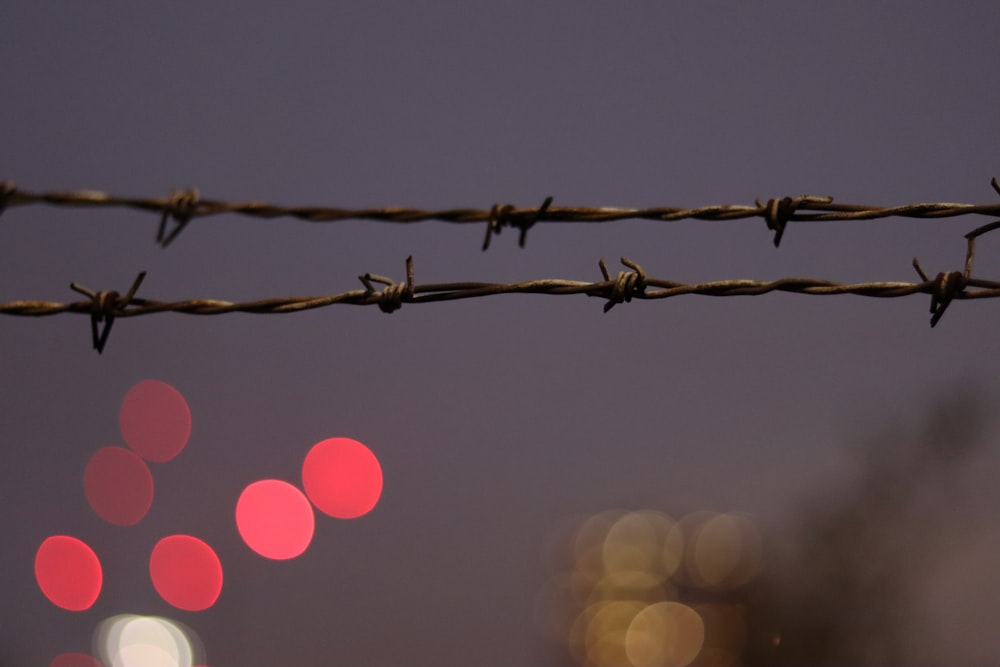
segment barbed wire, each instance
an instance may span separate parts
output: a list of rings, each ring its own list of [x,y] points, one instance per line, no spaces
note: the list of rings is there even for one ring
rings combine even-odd
[[[604,299],[604,313],[623,302],[670,298],[684,295],[745,296],[782,292],[812,295],[854,295],[882,298],[896,298],[920,293],[931,295],[931,327],[935,326],[953,300],[1000,297],[1000,282],[971,278],[975,237],[999,226],[998,222],[979,228],[968,235],[968,249],[964,271],[940,272],[934,279],[929,278],[915,258],[912,264],[923,282],[867,282],[850,284],[811,278],[786,278],[768,281],[754,280],[728,280],[688,284],[649,277],[639,264],[623,257],[621,261],[629,270],[611,276],[602,258],[598,264],[604,279],[596,282],[556,279],[533,280],[515,283],[459,282],[418,285],[415,281],[412,256],[406,259],[406,281],[398,283],[387,277],[369,273],[358,277],[365,288],[328,296],[269,298],[244,302],[233,302],[213,299],[195,299],[168,302],[135,297],[146,273],[140,273],[124,297],[114,291],[94,291],[73,282],[69,287],[89,298],[78,302],[18,301],[0,303],[0,314],[37,317],[68,313],[90,314],[93,348],[102,353],[115,319],[167,312],[201,315],[217,315],[229,313],[284,314],[343,304],[356,305],[377,305],[383,312],[392,313],[404,304],[430,303],[508,294],[585,295]]]
[[[691,208],[664,207],[640,208],[553,206],[550,196],[538,207],[518,208],[510,204],[495,204],[488,209],[456,208],[437,210],[391,207],[354,209],[311,206],[284,206],[259,202],[236,203],[201,198],[197,189],[175,190],[166,198],[123,197],[92,190],[57,192],[33,192],[17,188],[11,181],[0,182],[0,214],[7,208],[36,204],[66,207],[117,207],[160,213],[156,242],[166,248],[193,219],[228,213],[267,219],[287,217],[315,223],[351,220],[367,220],[398,223],[414,223],[434,220],[456,224],[487,223],[482,250],[488,249],[492,237],[507,227],[519,229],[519,246],[524,246],[528,230],[537,223],[603,223],[626,220],[676,221],[680,220],[727,221],[761,217],[774,234],[773,243],[778,247],[789,222],[872,220],[893,217],[932,219],[971,215],[1000,216],[1000,204],[920,203],[888,207],[834,203],[833,198],[807,195],[756,200],[754,205],[720,205]],[[1000,194],[1000,185],[995,178],[990,182],[996,192]]]

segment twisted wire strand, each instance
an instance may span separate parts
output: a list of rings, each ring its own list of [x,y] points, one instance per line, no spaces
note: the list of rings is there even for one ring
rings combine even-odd
[[[599,264],[604,281],[594,282],[554,279],[533,280],[516,283],[461,282],[419,285],[415,283],[412,256],[406,259],[406,281],[398,283],[389,278],[369,273],[359,277],[365,288],[328,296],[271,298],[239,303],[212,299],[197,299],[169,302],[135,297],[146,273],[140,272],[124,297],[114,291],[97,291],[72,283],[71,288],[89,299],[71,303],[39,301],[16,301],[0,303],[0,314],[37,317],[68,313],[89,314],[94,350],[102,353],[116,318],[138,316],[161,312],[175,312],[197,315],[216,315],[235,312],[266,314],[290,313],[341,304],[376,305],[384,312],[393,313],[405,303],[428,303],[509,294],[584,295],[604,298],[604,313],[618,304],[636,299],[661,299],[690,294],[713,296],[748,296],[777,291],[814,295],[850,294],[871,297],[892,298],[921,293],[931,295],[930,326],[935,327],[953,300],[1000,297],[1000,282],[970,277],[976,237],[986,228],[981,228],[969,234],[965,271],[941,272],[931,280],[915,258],[912,264],[923,282],[871,282],[850,284],[810,278],[785,278],[771,281],[749,280],[729,280],[692,284],[649,278],[639,264],[623,257],[620,261],[630,270],[620,272],[612,279],[602,258]],[[385,289],[377,290],[373,283],[383,284]]]
[[[895,217],[918,219],[933,219],[972,215],[1000,216],[1000,204],[920,203],[888,207],[835,203],[832,197],[807,196],[772,198],[765,201],[758,200],[752,205],[717,205],[692,208],[668,207],[636,208],[553,206],[549,197],[538,207],[518,208],[510,204],[494,205],[490,209],[458,208],[433,210],[399,207],[385,207],[356,209],[314,206],[284,206],[261,202],[230,202],[201,198],[196,189],[176,191],[166,198],[123,197],[93,190],[82,190],[59,192],[33,192],[21,189],[9,181],[0,183],[0,211],[18,206],[41,204],[63,207],[112,207],[136,209],[161,214],[161,219],[157,242],[167,246],[191,220],[227,213],[266,219],[287,217],[315,223],[349,220],[364,220],[399,223],[414,223],[434,220],[457,224],[488,223],[484,251],[489,245],[489,238],[507,226],[519,228],[521,246],[528,228],[537,223],[603,223],[626,220],[677,221],[687,219],[707,221],[728,221],[762,217],[775,235],[775,245],[779,244],[787,222],[871,220]],[[166,226],[168,219],[173,219],[177,225],[168,234]],[[1000,186],[994,178],[991,183],[999,194]]]
[[[388,285],[383,291],[368,287],[327,296],[279,297],[240,302],[211,299],[192,299],[176,301],[161,301],[133,296],[125,300],[112,292],[97,292],[92,299],[66,303],[36,300],[0,302],[0,314],[37,317],[69,313],[93,314],[97,312],[104,316],[131,317],[167,312],[197,315],[217,315],[236,312],[262,314],[290,313],[342,304],[355,305],[380,305],[388,313],[402,305],[460,300],[505,294],[584,295],[606,299],[606,307],[633,299],[650,300],[692,295],[723,297],[760,295],[772,292],[782,292],[811,295],[853,295],[878,298],[896,298],[917,294],[959,300],[1000,297],[1000,281],[967,278],[958,290],[942,296],[942,290],[951,285],[946,279],[949,274],[938,274],[937,278],[916,282],[880,281],[876,282],[844,283],[820,279],[793,277],[767,281],[739,279],[690,284],[648,277],[641,271],[620,272],[617,277],[595,282],[558,279],[542,279],[514,283],[462,282],[428,284],[396,283],[371,274],[361,277],[363,282],[377,280]]]

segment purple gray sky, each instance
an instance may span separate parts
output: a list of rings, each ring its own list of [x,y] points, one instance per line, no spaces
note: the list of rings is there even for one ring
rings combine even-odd
[[[932,331],[925,296],[889,300],[775,294],[741,298],[686,297],[622,304],[605,315],[590,297],[519,295],[406,306],[389,316],[372,307],[337,306],[293,315],[151,316],[117,321],[103,356],[91,351],[87,317],[0,318],[0,591],[0,665],[45,665],[60,652],[85,650],[99,621],[116,613],[161,614],[188,623],[201,637],[212,665],[543,665],[564,659],[532,626],[532,601],[548,573],[539,555],[547,535],[567,515],[620,508],[744,510],[766,525],[782,525],[817,488],[837,488],[851,468],[850,443],[883,423],[916,423],[928,401],[970,381],[996,399],[1000,305],[990,300],[956,303]],[[7,2],[1,9],[0,177],[29,190],[96,189],[124,195],[165,196],[174,188],[197,187],[205,198],[339,206],[489,207],[492,203],[616,206],[739,204],[788,195],[830,195],[843,202],[888,205],[922,201],[993,202],[989,179],[1000,175],[996,51],[1000,14],[995,3],[610,3],[572,2],[169,3],[158,6]],[[509,230],[481,253],[482,225],[264,222],[228,216],[194,221],[168,250],[154,244],[157,216],[134,211],[16,207],[0,216],[0,300],[77,300],[68,283],[124,292],[139,270],[149,271],[139,295],[161,300],[331,294],[358,288],[357,275],[370,272],[403,279],[405,257],[414,256],[417,282],[599,279],[598,259],[633,258],[654,277],[682,281],[803,276],[843,281],[914,280],[913,256],[932,273],[961,268],[972,218],[792,225],[777,251],[762,221],[536,225],[522,250]],[[296,482],[309,446],[334,435],[362,440],[379,456],[385,476],[384,496],[371,514],[348,523],[318,516],[315,539],[304,557],[283,563],[263,561],[242,544],[233,521],[236,497],[249,482],[270,477]],[[150,514],[133,529],[105,525],[82,496],[82,468],[99,447],[122,444],[117,407],[130,387],[148,377],[169,382],[185,395],[193,413],[192,441],[175,462],[152,465],[157,492]],[[178,612],[157,597],[146,572],[151,545],[169,533],[197,534],[217,549],[227,577],[217,606],[200,613]],[[965,638],[970,619],[996,612],[1000,581],[987,556],[999,538],[977,531],[957,553],[971,595],[965,612],[930,606],[942,637],[929,643],[959,665],[995,656],[996,640]],[[103,558],[106,585],[95,607],[79,614],[59,610],[42,597],[31,571],[35,551],[45,536],[63,533],[86,539]],[[989,516],[991,472],[1000,462],[991,446],[970,476],[971,516]],[[1000,240],[985,236],[974,274],[1000,280]],[[944,600],[958,585],[944,575],[927,579]]]

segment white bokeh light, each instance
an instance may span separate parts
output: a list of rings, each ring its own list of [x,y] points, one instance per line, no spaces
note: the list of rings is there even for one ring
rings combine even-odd
[[[107,667],[192,667],[195,663],[195,655],[200,652],[200,644],[191,630],[174,621],[162,617],[122,614],[110,618],[101,623],[95,635],[96,650]]]

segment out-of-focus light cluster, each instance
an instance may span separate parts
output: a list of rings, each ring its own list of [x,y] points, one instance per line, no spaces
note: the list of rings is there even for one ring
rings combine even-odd
[[[572,521],[549,542],[546,556],[557,572],[546,584],[537,598],[536,619],[541,629],[557,642],[566,643],[575,663],[589,667],[739,667],[747,635],[742,598],[747,586],[754,580],[762,567],[762,543],[754,522],[744,513],[695,512],[678,520],[660,511],[607,511]]]
[[[203,650],[197,636],[191,629],[176,621],[162,617],[127,614],[120,614],[107,619],[100,624],[94,636],[95,650],[107,667],[193,667],[202,664]]]
[[[365,444],[349,438],[335,437],[322,440],[309,449],[302,466],[303,491],[287,481],[268,479],[250,483],[237,500],[235,518],[239,534],[254,552],[269,559],[284,560],[300,556],[311,543],[315,527],[313,508],[338,519],[356,519],[374,510],[383,490],[383,472],[378,458]],[[191,411],[182,393],[165,382],[149,379],[137,383],[127,393],[119,409],[119,424],[126,447],[111,446],[98,449],[84,469],[84,495],[97,516],[114,525],[125,527],[136,525],[151,510],[154,494],[153,476],[147,462],[164,463],[175,459],[187,445],[191,434]],[[120,615],[103,622],[95,646],[104,663],[86,653],[62,652],[53,659],[49,667],[196,667],[189,631],[170,620],[144,616]],[[222,592],[224,575],[221,559],[209,544],[193,535],[177,534],[160,538],[150,553],[149,572],[153,588],[168,605],[194,613],[212,608]],[[80,613],[91,608],[100,596],[105,574],[98,555],[85,541],[67,534],[46,537],[35,554],[34,575],[42,594],[57,607]]]
[[[366,445],[350,438],[336,437],[317,442],[308,452],[302,467],[303,491],[291,483],[274,479],[259,480],[245,487],[237,502],[236,513],[237,528],[246,545],[263,557],[275,560],[287,560],[301,555],[310,545],[315,529],[313,505],[324,514],[340,519],[354,519],[369,513],[379,501],[383,487],[383,473],[378,459]]]

